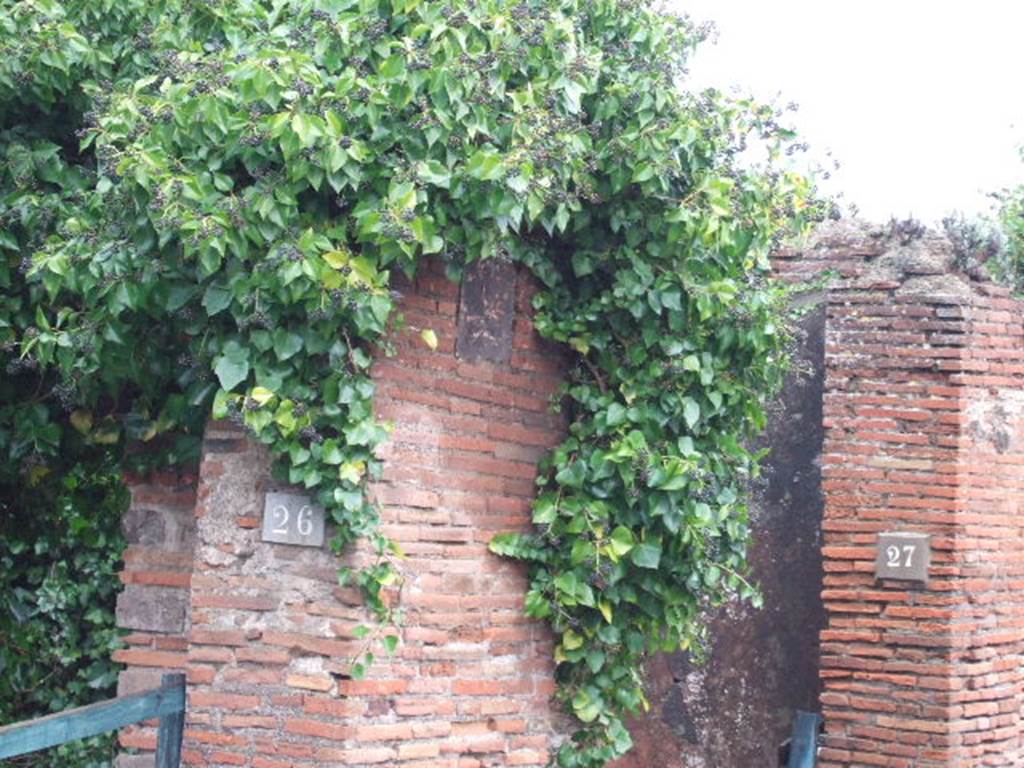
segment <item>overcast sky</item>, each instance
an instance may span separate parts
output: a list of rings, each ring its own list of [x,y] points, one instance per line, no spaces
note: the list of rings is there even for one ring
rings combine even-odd
[[[717,45],[705,44],[691,63],[692,80],[698,85],[739,86],[765,100],[781,91],[781,104],[794,100],[801,105],[793,119],[818,159],[829,149],[842,164],[829,185],[859,207],[863,217],[878,220],[911,215],[933,223],[949,211],[982,212],[991,207],[986,192],[1024,181],[1024,167],[1017,150],[1024,141],[1024,43],[1024,2],[1013,0],[668,0],[669,5],[699,19],[716,21],[719,31]]]

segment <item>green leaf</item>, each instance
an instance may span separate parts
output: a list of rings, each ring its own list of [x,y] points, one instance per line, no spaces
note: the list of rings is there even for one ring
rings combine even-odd
[[[694,399],[688,397],[684,399],[684,418],[688,427],[692,428],[696,425],[700,418],[700,408],[698,404]]]
[[[626,407],[618,403],[613,403],[607,408],[605,419],[608,426],[611,427],[619,426],[626,421]]]
[[[616,556],[621,557],[628,553],[635,546],[635,538],[631,530],[621,525],[614,529],[609,539],[609,547]]]
[[[598,695],[588,690],[584,689],[579,691],[572,699],[572,706],[574,714],[584,723],[590,723],[597,719],[603,708],[603,703]]]
[[[234,341],[228,341],[224,346],[223,353],[215,359],[214,372],[218,379],[223,390],[230,391],[247,378],[250,371],[248,350]]]
[[[501,154],[493,150],[481,149],[474,153],[467,162],[466,170],[471,177],[485,181],[496,181],[504,176],[505,170]]]
[[[631,557],[633,564],[641,568],[650,569],[658,569],[662,553],[661,545],[649,542],[642,542],[635,547],[632,552]]]
[[[221,286],[212,284],[207,287],[202,300],[203,306],[209,316],[214,316],[229,306],[232,300],[232,295],[229,290]]]
[[[280,361],[285,361],[293,357],[302,349],[303,343],[302,337],[296,333],[290,332],[282,328],[280,328],[274,331],[273,336],[274,351]]]
[[[421,180],[433,185],[446,189],[449,188],[451,180],[451,173],[443,164],[436,160],[431,160],[424,162],[417,163],[417,175]]]
[[[292,117],[291,122],[292,129],[304,146],[312,146],[321,134],[315,123],[313,118],[300,112],[296,112]]]

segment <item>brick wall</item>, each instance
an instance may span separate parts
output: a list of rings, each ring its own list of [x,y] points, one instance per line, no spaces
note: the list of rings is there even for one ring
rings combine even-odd
[[[188,706],[183,761],[186,765],[268,767],[385,765],[462,768],[545,764],[558,731],[550,700],[554,689],[551,640],[544,623],[529,621],[521,612],[526,579],[522,568],[488,553],[487,543],[496,532],[528,527],[538,457],[563,437],[564,424],[548,407],[561,382],[562,358],[534,335],[528,319],[530,282],[509,269],[502,274],[508,294],[508,334],[477,327],[487,357],[505,362],[467,361],[475,349],[468,336],[461,358],[453,353],[460,315],[459,290],[433,264],[412,283],[397,284],[408,329],[397,338],[397,356],[379,357],[374,366],[378,415],[396,426],[383,452],[384,476],[373,492],[381,503],[386,533],[398,540],[409,558],[402,563],[406,583],[397,598],[406,615],[396,656],[380,658],[362,681],[347,678],[347,661],[361,646],[352,631],[365,617],[357,594],[337,586],[338,559],[329,551],[261,542],[259,530],[264,492],[275,489],[264,452],[231,427],[214,423],[207,430],[199,479],[194,552],[175,566],[192,572],[188,601],[188,640],[177,639],[173,650],[124,651],[125,681],[165,666],[184,667],[188,675]],[[125,746],[152,747],[152,732],[132,728],[121,736]],[[419,339],[418,328],[433,328],[440,342],[433,352]],[[125,612],[136,610],[143,596],[125,593]],[[498,312],[503,296],[486,295],[482,304]],[[463,295],[461,323],[482,320],[471,316]]]
[[[1024,484],[1024,454],[1021,387],[1024,383],[1024,305],[956,272],[947,242],[931,237],[909,243],[894,242],[830,294],[826,343],[825,442],[823,471],[826,500],[824,524],[825,586],[822,594],[830,621],[821,635],[825,747],[821,753],[821,768],[920,768],[1021,765],[1022,652],[1024,648],[1024,519],[1019,514]],[[931,577],[926,585],[874,579],[876,534],[895,529],[932,535]]]

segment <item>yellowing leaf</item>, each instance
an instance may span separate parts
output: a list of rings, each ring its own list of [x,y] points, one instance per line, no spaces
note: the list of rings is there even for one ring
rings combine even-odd
[[[96,444],[107,445],[116,444],[120,437],[120,429],[119,425],[109,420],[95,430],[89,437],[89,442]]]
[[[602,615],[609,624],[613,622],[613,606],[607,601],[602,600],[598,602],[598,607]]]
[[[250,393],[250,397],[260,405],[264,405],[268,402],[275,396],[274,392],[264,387],[255,387]]]
[[[584,643],[584,638],[571,629],[567,629],[563,635],[562,644],[566,650],[574,650],[580,648]]]
[[[427,346],[432,350],[436,350],[438,345],[438,340],[434,331],[430,329],[425,329],[421,331],[420,336]]]
[[[344,251],[334,250],[322,254],[322,258],[334,269],[340,269],[349,263],[349,254]]]
[[[47,475],[51,473],[51,469],[43,465],[33,465],[27,474],[27,478],[29,486],[37,486]]]
[[[93,423],[93,418],[91,413],[81,410],[75,410],[70,416],[70,422],[75,430],[83,434],[87,433],[92,429]]]
[[[586,355],[589,351],[589,343],[584,339],[580,337],[571,337],[568,344],[575,350],[581,354]]]
[[[358,484],[362,476],[365,466],[364,462],[360,461],[350,461],[342,464],[339,469],[339,474],[340,478],[354,484]]]

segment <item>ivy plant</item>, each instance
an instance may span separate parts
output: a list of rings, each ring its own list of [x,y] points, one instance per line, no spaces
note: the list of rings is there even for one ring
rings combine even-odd
[[[389,621],[399,548],[380,533],[366,487],[380,470],[374,453],[388,432],[373,416],[372,350],[384,348],[396,314],[388,280],[397,270],[412,274],[425,257],[441,259],[453,280],[473,260],[499,258],[525,264],[542,286],[535,300],[537,332],[564,345],[573,362],[564,390],[570,436],[539,468],[534,534],[499,536],[491,549],[529,563],[528,614],[549,621],[555,634],[560,698],[579,725],[554,758],[561,767],[600,766],[630,749],[622,717],[644,706],[642,662],[651,651],[699,647],[702,606],[735,597],[757,598],[745,578],[748,535],[744,485],[757,468],[746,439],[763,425],[763,406],[780,383],[787,341],[782,294],[767,275],[770,249],[825,212],[807,180],[786,165],[795,138],[772,107],[686,88],[686,61],[708,30],[637,0],[0,0],[0,149],[9,159],[0,190],[0,342],[21,394],[0,426],[0,450],[26,474],[58,460],[68,443],[100,447],[142,441],[168,461],[188,460],[208,416],[233,419],[270,449],[281,477],[310,490],[333,518],[338,553],[360,539],[365,554],[349,572],[380,620]]]
[[[124,543],[119,524],[128,499],[119,475],[105,463],[94,464],[80,460],[55,482],[52,476],[43,482],[17,489],[0,481],[0,725],[22,720],[111,697],[116,689],[118,666],[110,658],[119,641],[113,612]],[[115,733],[12,760],[12,766],[98,766],[111,764],[116,750]]]

